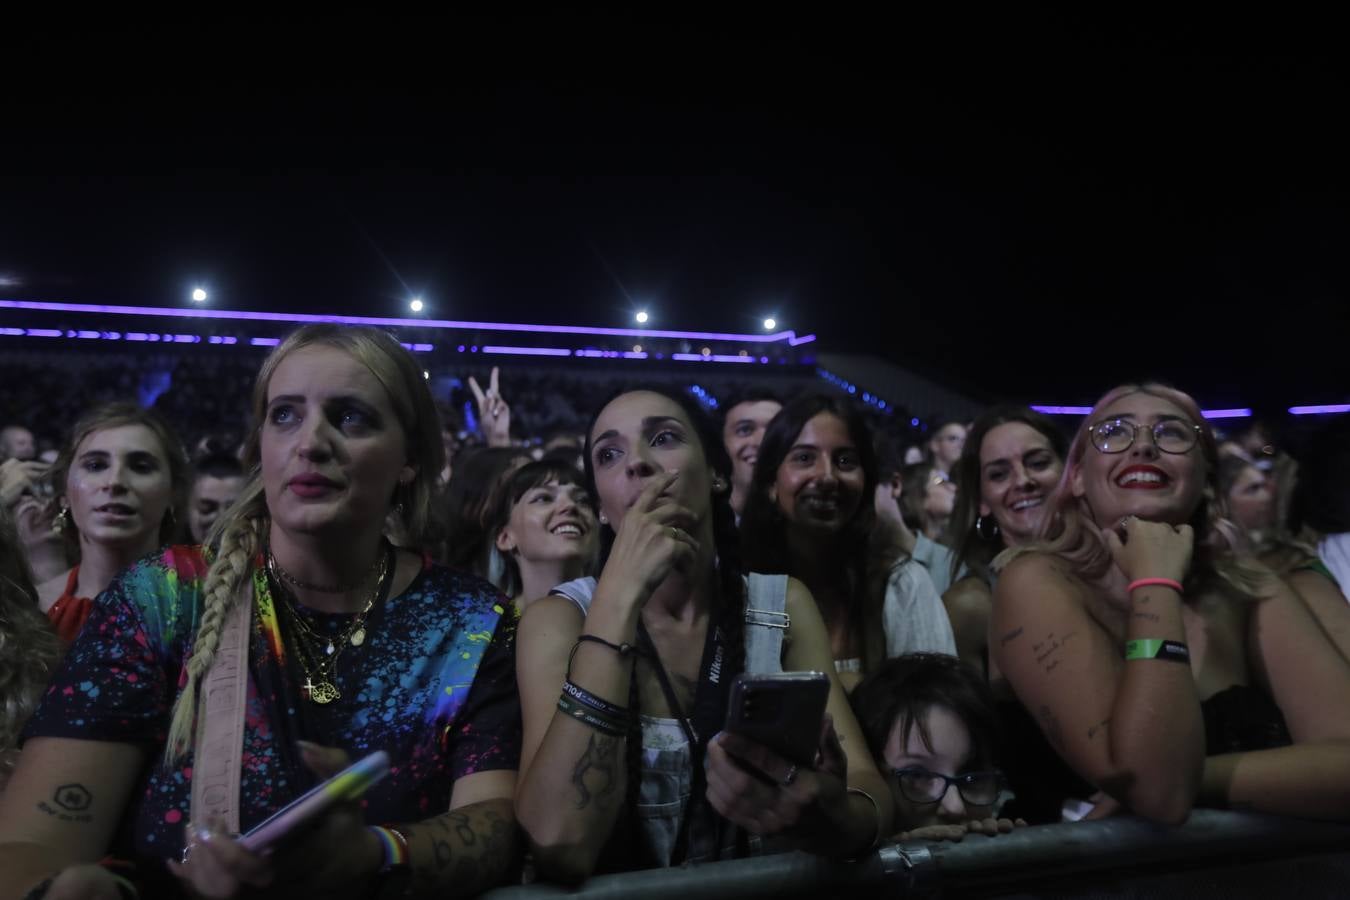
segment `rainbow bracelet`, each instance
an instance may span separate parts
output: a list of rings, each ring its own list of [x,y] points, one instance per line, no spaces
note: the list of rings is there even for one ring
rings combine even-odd
[[[368,826],[368,830],[376,835],[381,842],[383,854],[383,860],[380,872],[385,873],[400,867],[407,867],[410,863],[410,856],[407,839],[402,833],[393,828],[385,826]]]

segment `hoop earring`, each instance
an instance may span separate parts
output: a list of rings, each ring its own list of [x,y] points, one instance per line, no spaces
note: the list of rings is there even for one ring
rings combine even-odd
[[[975,524],[975,529],[978,536],[984,540],[991,542],[999,538],[1000,534],[1000,529],[996,520],[991,516],[987,518],[983,516],[979,516]]]

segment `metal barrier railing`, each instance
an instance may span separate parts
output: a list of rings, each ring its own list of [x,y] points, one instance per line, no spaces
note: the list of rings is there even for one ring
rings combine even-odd
[[[993,838],[973,835],[958,843],[909,843],[886,846],[856,862],[833,861],[798,852],[681,867],[597,876],[573,888],[540,884],[497,889],[483,896],[495,900],[543,900],[560,897],[606,900],[639,897],[654,900],[699,900],[840,896],[859,897],[883,895],[894,898],[930,896],[944,892],[1003,887],[1076,873],[1105,872],[1142,866],[1192,868],[1205,862],[1229,864],[1235,857],[1247,861],[1350,851],[1350,826],[1213,810],[1195,810],[1186,824],[1170,828],[1132,817],[1024,828]]]

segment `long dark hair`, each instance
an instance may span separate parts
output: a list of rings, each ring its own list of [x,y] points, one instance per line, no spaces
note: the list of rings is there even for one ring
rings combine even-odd
[[[710,500],[714,540],[718,594],[710,623],[720,622],[726,649],[722,678],[730,679],[744,670],[744,638],[745,585],[740,540],[734,513],[730,505],[729,489],[711,491]],[[676,404],[688,419],[704,457],[713,473],[729,481],[731,463],[720,435],[709,418],[691,398],[661,386],[642,386],[615,392],[598,407],[587,424],[583,457],[586,485],[599,510],[600,500],[596,485],[593,456],[593,431],[602,412],[619,396],[640,392],[658,395]],[[630,820],[636,813],[641,774],[642,746],[639,693],[635,665],[629,692],[630,725],[627,741],[626,809]],[[601,571],[608,559],[615,537],[612,526],[603,523],[600,528],[601,548]],[[639,867],[652,861],[636,858]],[[624,830],[621,822],[616,834]],[[634,846],[629,852],[639,853]]]
[[[974,422],[969,432],[954,474],[957,485],[956,502],[947,529],[947,540],[953,548],[951,579],[954,584],[963,566],[986,584],[990,579],[989,563],[1004,549],[1002,538],[997,532],[977,528],[979,506],[981,502],[981,470],[980,457],[983,441],[993,428],[1010,423],[1023,423],[1047,438],[1052,450],[1062,462],[1066,459],[1068,444],[1066,436],[1049,417],[1025,406],[1009,404],[993,407],[983,412]]]
[[[823,412],[842,420],[855,447],[865,482],[857,511],[831,543],[828,551],[836,556],[848,590],[850,627],[862,633],[864,670],[872,670],[885,656],[882,616],[885,578],[896,561],[894,551],[884,551],[874,540],[875,511],[873,501],[878,472],[873,436],[857,407],[828,395],[814,394],[797,397],[782,408],[767,427],[759,449],[754,474],[741,518],[741,531],[747,563],[752,571],[796,575],[798,570],[787,543],[787,523],[770,495],[779,469],[807,422]]]

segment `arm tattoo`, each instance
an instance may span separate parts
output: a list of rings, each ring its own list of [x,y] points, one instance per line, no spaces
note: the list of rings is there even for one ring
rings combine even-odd
[[[91,792],[83,785],[76,783],[59,785],[54,791],[51,801],[38,801],[37,810],[65,822],[85,824],[92,821],[90,810],[93,800]]]
[[[508,813],[510,802],[489,801],[460,808],[410,827],[400,827],[413,851],[413,886],[416,894],[470,896],[502,882],[511,872],[516,853],[514,823]]]
[[[1104,735],[1109,726],[1111,720],[1107,719],[1088,729],[1087,733],[1087,737],[1089,740],[1094,739],[1099,733]]]
[[[1023,634],[1024,629],[1023,627],[1019,627],[1012,630],[1003,635],[1000,642],[1000,646],[1005,646],[1010,642],[1018,638]]]
[[[1054,670],[1060,662],[1060,651],[1068,642],[1076,637],[1078,632],[1074,630],[1058,638],[1054,632],[1049,633],[1044,641],[1033,644],[1033,651],[1036,661],[1047,674]]]
[[[617,751],[620,740],[595,733],[590,736],[587,748],[574,768],[571,779],[578,793],[576,805],[577,810],[585,809],[594,798],[599,806],[606,807],[617,791],[621,774],[619,755]],[[586,779],[593,772],[594,795]]]

